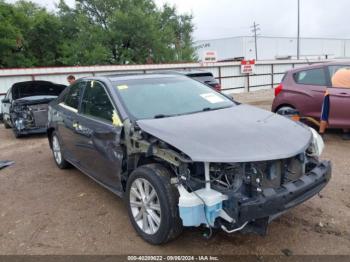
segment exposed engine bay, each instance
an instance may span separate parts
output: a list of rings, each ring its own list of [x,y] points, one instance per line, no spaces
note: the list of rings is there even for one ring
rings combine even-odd
[[[328,161],[321,162],[318,158],[324,147],[323,140],[316,132],[311,129],[312,137],[308,147],[303,151],[292,157],[281,159],[252,162],[226,163],[193,162],[188,156],[170,145],[144,132],[130,123],[126,123],[125,130],[126,145],[129,161],[128,165],[131,169],[135,168],[131,162],[135,163],[142,158],[151,157],[171,168],[174,174],[173,183],[177,186],[179,193],[179,212],[184,226],[195,227],[203,225],[208,228],[220,228],[229,233],[240,231],[266,235],[268,224],[274,219],[287,210],[303,202],[317,193],[328,183],[331,175],[331,165]]]
[[[32,133],[45,133],[48,119],[48,104],[53,100],[57,98],[60,93],[64,90],[66,86],[44,81],[29,81],[27,82],[21,82],[14,84],[11,88],[11,101],[9,101],[10,107],[7,108],[8,112],[4,112],[9,116],[6,120],[9,126],[11,126],[16,136]]]
[[[14,121],[15,128],[19,131],[26,129],[42,128],[46,128],[48,113],[48,104],[42,104],[43,100],[40,104],[28,105],[23,104],[16,106],[13,107],[13,110],[11,116]],[[53,99],[49,99],[50,102]]]

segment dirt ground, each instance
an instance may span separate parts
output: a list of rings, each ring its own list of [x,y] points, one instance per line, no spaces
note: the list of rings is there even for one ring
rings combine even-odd
[[[291,254],[350,254],[350,143],[342,140],[339,133],[333,132],[326,135],[326,149],[322,158],[332,160],[334,166],[333,177],[330,183],[321,194],[283,215],[271,224],[267,237],[237,234],[228,235],[217,231],[210,240],[203,239],[203,231],[199,229],[186,229],[180,237],[171,243],[161,246],[149,245],[138,237],[130,223],[122,200],[97,184],[76,169],[59,170],[55,165],[45,136],[33,136],[15,140],[11,130],[5,130],[1,124],[0,131],[0,159],[14,160],[16,164],[0,171],[0,255],[9,254],[98,254],[173,255],[177,254],[210,255],[248,254],[252,255]],[[257,93],[235,95],[236,100],[256,105],[266,109],[270,108],[272,97],[272,91],[255,92]]]

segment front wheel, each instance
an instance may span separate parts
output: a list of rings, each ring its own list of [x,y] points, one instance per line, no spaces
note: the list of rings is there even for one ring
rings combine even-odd
[[[170,183],[171,174],[169,170],[161,165],[157,164],[151,164],[140,167],[133,172],[129,178],[127,183],[125,200],[127,205],[129,216],[133,226],[140,236],[149,243],[157,245],[165,243],[177,237],[182,231],[182,223],[179,214],[178,205],[179,193],[175,186]]]
[[[8,129],[12,128],[11,127],[5,119],[3,119],[3,123],[5,128]]]

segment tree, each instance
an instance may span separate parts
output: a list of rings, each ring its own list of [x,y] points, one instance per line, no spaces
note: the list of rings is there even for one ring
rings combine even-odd
[[[193,31],[192,16],[186,15],[177,15],[176,8],[166,5],[161,9],[157,8],[153,1],[149,0],[77,0],[77,12],[88,18],[91,25],[95,25],[101,33],[101,39],[100,40],[109,51],[109,62],[121,64],[130,63],[146,63],[150,57],[155,62],[192,61],[194,58],[194,50],[192,47],[192,37],[191,35]]]
[[[159,9],[152,0],[76,0],[76,8],[71,8],[65,4],[64,0],[60,0],[55,12],[49,12],[45,9],[33,3],[22,0],[12,4],[5,3],[4,0],[0,0],[0,67],[18,67],[64,65],[120,64],[136,64],[153,62],[158,63],[181,61],[191,61],[195,59],[192,45],[193,19],[191,15],[178,15],[176,8],[166,5]]]
[[[103,64],[108,64],[108,51],[104,45],[102,40],[103,38],[103,34],[97,25],[90,23],[88,17],[77,10],[72,9],[65,4],[63,0],[61,0],[58,6],[59,11],[58,15],[61,21],[61,28],[64,40],[60,46],[61,53],[60,62],[67,65],[80,65]]]
[[[7,67],[28,66],[32,65],[30,61],[21,53],[23,46],[23,36],[19,26],[20,18],[17,14],[15,8],[11,5],[6,3],[2,0],[0,0],[0,56],[0,67]]]

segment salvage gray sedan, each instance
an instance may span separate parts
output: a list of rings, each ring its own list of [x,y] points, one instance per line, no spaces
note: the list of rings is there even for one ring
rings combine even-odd
[[[270,222],[279,215],[289,209],[304,202],[322,190],[331,178],[331,162],[318,160],[324,145],[321,137],[312,129],[283,117],[248,105],[240,104],[200,83],[183,76],[153,74],[86,78],[82,79],[66,89],[49,107],[48,137],[57,167],[65,168],[72,164],[100,184],[125,199],[131,223],[142,238],[153,244],[160,244],[172,240],[180,234],[183,227],[202,227],[211,234],[213,229],[221,229],[229,233],[239,231],[252,232],[264,235]]]

